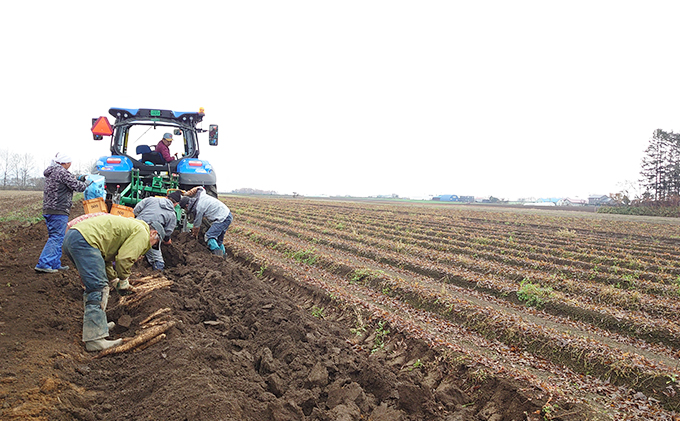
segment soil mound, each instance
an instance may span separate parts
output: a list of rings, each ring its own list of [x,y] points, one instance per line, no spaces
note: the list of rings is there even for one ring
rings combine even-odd
[[[142,294],[123,297],[112,293],[107,313],[109,320],[117,322],[112,337],[134,337],[152,323],[174,323],[161,341],[143,349],[102,357],[86,352],[80,339],[82,324],[82,289],[79,276],[73,269],[55,274],[39,274],[32,271],[47,236],[44,223],[14,228],[0,244],[0,387],[0,419],[103,420],[137,419],[162,420],[487,420],[538,419],[541,405],[519,389],[520,385],[490,378],[475,382],[464,365],[456,366],[438,356],[426,345],[393,331],[384,347],[374,348],[376,331],[354,332],[355,310],[334,305],[325,295],[295,285],[284,279],[260,279],[232,257],[215,257],[186,234],[176,233],[172,244],[163,247],[167,268],[163,275],[171,284]],[[136,263],[132,280],[153,275],[145,261]]]

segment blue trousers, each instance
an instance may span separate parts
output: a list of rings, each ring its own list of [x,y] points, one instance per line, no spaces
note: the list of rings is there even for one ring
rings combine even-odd
[[[47,269],[58,269],[61,267],[62,247],[68,222],[68,215],[61,215],[45,214],[44,216],[48,231],[48,239],[39,258],[36,268]]]
[[[231,223],[233,219],[231,211],[228,216],[222,221],[217,221],[212,223],[212,224],[206,232],[204,238],[207,243],[211,239],[215,239],[218,245],[220,245],[223,243],[225,234]]]
[[[108,280],[105,262],[100,250],[90,245],[76,229],[70,229],[66,234],[64,241],[64,252],[74,264],[79,273],[85,288],[83,297],[84,303],[83,334],[82,341],[89,341],[106,338],[109,334],[105,310],[102,304],[102,299],[108,300]]]
[[[164,270],[164,261],[162,253],[159,247],[159,250],[151,249],[145,254],[147,260],[154,270]]]

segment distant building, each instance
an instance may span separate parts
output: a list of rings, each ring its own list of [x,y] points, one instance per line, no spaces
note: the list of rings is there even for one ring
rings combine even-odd
[[[459,197],[456,195],[452,195],[446,194],[448,195],[440,195],[439,198],[440,201],[444,201],[457,202],[459,201]]]
[[[595,206],[603,205],[607,205],[612,203],[613,201],[609,196],[603,195],[590,195],[588,199],[588,204],[591,205],[597,205]]]
[[[475,200],[474,196],[460,196],[459,199],[460,202],[469,203],[473,203]]]
[[[557,202],[558,207],[559,206],[584,206],[588,204],[588,201],[587,201],[583,199],[579,199],[565,198]]]

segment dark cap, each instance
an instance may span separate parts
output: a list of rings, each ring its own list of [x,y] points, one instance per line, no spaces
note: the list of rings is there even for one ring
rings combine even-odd
[[[180,208],[185,209],[186,209],[187,205],[190,200],[190,198],[185,196],[183,196],[180,201],[179,204]]]
[[[179,203],[182,197],[182,195],[180,191],[179,190],[175,190],[170,193],[167,196],[171,201],[175,203]]]

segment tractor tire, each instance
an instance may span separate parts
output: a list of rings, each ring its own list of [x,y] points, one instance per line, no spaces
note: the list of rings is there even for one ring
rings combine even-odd
[[[216,198],[218,198],[218,194],[217,190],[216,185],[206,185],[204,187],[207,193],[208,194],[213,197]]]
[[[205,190],[207,194],[215,198],[218,198],[218,195],[216,185],[206,185],[202,186]],[[186,191],[191,190],[189,189],[193,188],[198,186],[192,185],[181,184],[179,187],[181,190]]]

